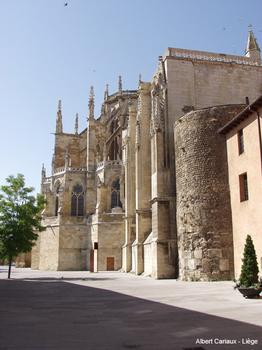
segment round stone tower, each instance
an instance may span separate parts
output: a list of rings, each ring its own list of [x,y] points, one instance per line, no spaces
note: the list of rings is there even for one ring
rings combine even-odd
[[[232,279],[234,274],[233,257],[233,241],[231,215],[230,198],[228,179],[226,144],[224,137],[217,131],[243,109],[244,105],[227,105],[213,107],[189,112],[176,121],[174,130],[175,142],[176,170],[177,214],[177,227],[180,277],[182,280],[203,281]]]

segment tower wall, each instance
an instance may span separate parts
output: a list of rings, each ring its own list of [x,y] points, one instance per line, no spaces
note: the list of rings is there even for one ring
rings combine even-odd
[[[60,168],[65,166],[65,156],[68,152],[69,158],[69,165],[73,167],[86,167],[86,149],[84,148],[83,143],[86,139],[86,132],[81,135],[69,134],[62,133],[64,134],[55,134],[55,144],[54,161],[53,165],[55,169]]]
[[[228,181],[226,145],[223,137],[216,132],[221,127],[242,109],[244,105],[229,105],[209,108],[191,112],[186,114],[177,121],[174,128],[175,138],[176,172],[177,208],[178,241],[179,259],[179,268],[180,278],[184,280],[224,280],[233,278],[234,269],[233,264],[233,242],[229,186]]]
[[[170,132],[172,132],[173,122],[192,108],[198,109],[225,104],[237,104],[244,103],[245,96],[248,96],[250,100],[254,100],[261,94],[262,82],[262,66],[254,63],[248,57],[234,56],[178,49],[169,49],[167,55],[164,59],[168,88],[168,111]],[[192,58],[182,58],[186,55]],[[235,62],[244,62],[242,64]]]

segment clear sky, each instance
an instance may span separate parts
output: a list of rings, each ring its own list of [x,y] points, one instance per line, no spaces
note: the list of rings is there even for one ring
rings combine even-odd
[[[105,84],[109,84],[110,94],[117,89],[118,75],[122,75],[124,89],[137,89],[139,72],[145,81],[150,80],[156,68],[158,56],[164,53],[166,47],[174,47],[232,54],[242,55],[245,48],[249,24],[253,24],[253,29],[260,46],[262,46],[262,24],[261,20],[262,0],[94,0],[0,0],[0,122],[0,185],[9,174],[24,173],[28,184],[39,190],[41,166],[45,162],[49,174],[53,150],[56,112],[58,99],[62,99],[64,130],[73,133],[75,113],[79,113],[81,130],[85,128],[90,84],[95,86],[96,110],[98,114],[103,95]],[[69,6],[63,6],[66,1]]]

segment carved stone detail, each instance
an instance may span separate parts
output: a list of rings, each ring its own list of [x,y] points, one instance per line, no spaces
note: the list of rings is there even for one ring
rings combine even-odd
[[[137,110],[136,127],[136,139],[135,141],[136,147],[139,147],[141,142],[141,131],[140,124],[141,114],[142,104],[141,97],[139,94],[138,101]]]
[[[153,88],[151,92],[152,99],[152,109],[151,120],[150,131],[151,135],[152,135],[158,132],[163,132],[165,128],[165,112],[166,114],[165,107],[166,103],[165,98],[165,92],[166,88],[165,85],[166,85],[163,78],[163,75],[160,71],[155,77],[153,84]]]

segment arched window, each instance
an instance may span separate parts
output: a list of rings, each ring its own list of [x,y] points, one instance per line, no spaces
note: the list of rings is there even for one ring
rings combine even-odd
[[[111,189],[111,208],[120,207],[122,207],[122,204],[120,200],[120,183],[119,179],[115,179],[117,180],[113,181]]]
[[[112,134],[113,133],[115,129],[115,124],[114,120],[113,120],[110,126],[110,130]]]
[[[56,189],[55,200],[55,216],[59,215],[58,214],[59,206],[59,197],[60,185],[59,183]]]
[[[108,160],[122,160],[122,156],[121,141],[122,143],[121,137],[120,135],[116,135],[111,142],[110,147],[109,145]]]
[[[74,186],[71,197],[71,216],[84,216],[84,196],[83,187],[80,185],[78,184]]]

